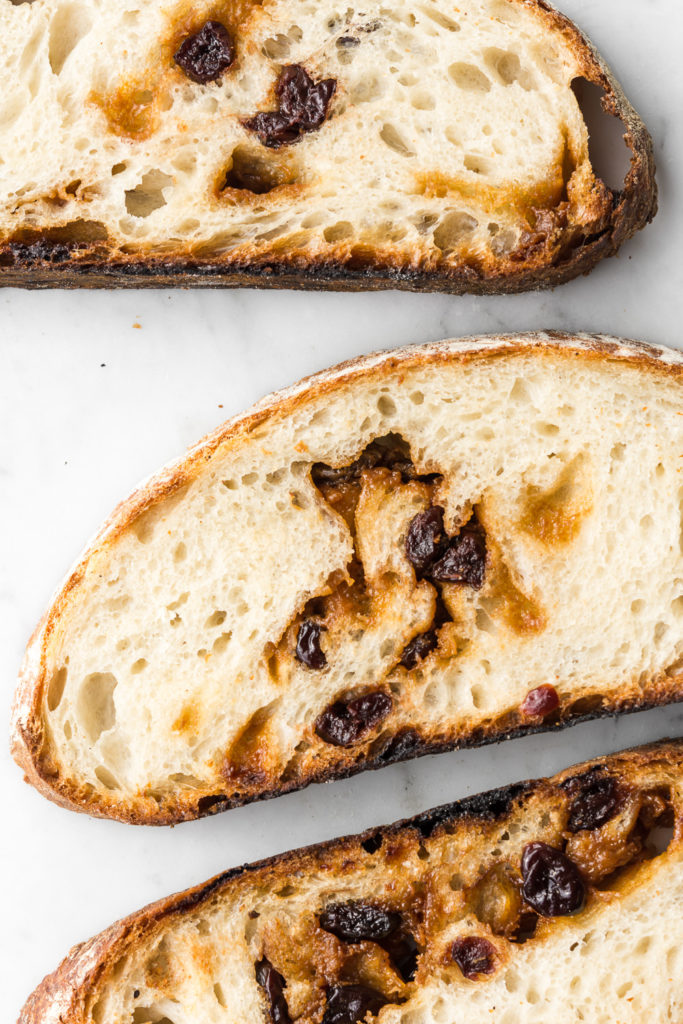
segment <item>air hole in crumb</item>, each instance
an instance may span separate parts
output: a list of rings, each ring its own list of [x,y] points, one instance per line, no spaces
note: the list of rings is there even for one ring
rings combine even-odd
[[[407,157],[415,156],[415,152],[403,137],[395,126],[389,123],[385,123],[379,133],[381,139],[392,150],[402,156]]]
[[[114,790],[119,788],[119,783],[111,772],[105,766],[98,766],[95,770],[95,777],[109,790]]]
[[[213,642],[212,649],[213,653],[222,653],[227,647],[232,637],[232,632],[224,632]]]
[[[118,682],[112,673],[92,673],[85,678],[81,687],[78,699],[78,716],[88,736],[93,742],[97,741],[102,733],[113,728],[116,718],[116,711],[113,694]]]
[[[378,411],[385,417],[391,417],[395,415],[397,410],[396,405],[392,398],[387,395],[381,395],[377,402]]]
[[[623,187],[625,178],[631,165],[631,152],[624,140],[624,125],[618,118],[606,112],[602,104],[605,94],[603,88],[580,77],[572,80],[571,87],[588,130],[589,159],[595,173],[612,191],[620,191]]]
[[[91,29],[93,22],[90,14],[85,6],[79,3],[67,3],[58,7],[50,22],[48,56],[52,73],[58,76],[61,72],[67,60],[77,45]]]
[[[431,8],[426,5],[420,5],[419,10],[436,24],[443,28],[451,32],[456,32],[460,31],[460,25],[455,21],[446,15],[437,10]]]
[[[49,684],[47,694],[47,705],[49,711],[54,711],[58,706],[61,701],[67,681],[67,668],[63,665],[59,670],[54,673]]]
[[[173,184],[173,178],[157,169],[145,173],[134,189],[125,191],[125,203],[128,213],[137,218],[145,218],[158,209],[166,205],[166,200],[163,195],[163,189]]]
[[[533,86],[533,78],[530,72],[522,67],[519,56],[513,52],[491,47],[485,51],[484,56],[486,65],[498,78],[505,87],[509,86],[516,82],[524,89],[529,91]]]
[[[491,83],[487,76],[475,65],[463,62],[457,62],[449,66],[448,73],[453,82],[462,90],[483,93],[487,93],[491,88]]]
[[[479,155],[473,154],[467,154],[463,161],[465,169],[477,174],[487,174],[490,169],[490,162],[485,158]]]
[[[238,145],[232,152],[230,165],[227,170],[222,188],[247,192],[258,195],[266,194],[279,186],[293,183],[293,173],[285,164],[264,154],[251,145]]]
[[[261,49],[263,55],[276,62],[278,62],[289,55],[291,44],[289,38],[285,35],[280,33],[275,36],[265,40]]]
[[[222,610],[216,610],[208,617],[205,623],[205,628],[214,628],[223,624],[227,616],[226,612]]]
[[[323,235],[325,239],[328,243],[334,243],[352,237],[354,230],[352,224],[347,221],[340,221],[329,227],[324,230]]]
[[[384,87],[380,79],[373,75],[367,75],[358,80],[350,87],[349,94],[351,102],[354,104],[369,102],[380,97],[382,95]]]
[[[218,982],[216,982],[213,987],[214,994],[217,1001],[222,1008],[227,1008],[228,1004],[224,993],[221,984]]]
[[[485,696],[485,691],[483,686],[479,684],[474,684],[471,688],[471,694],[474,707],[479,710],[484,706]]]
[[[477,221],[466,212],[453,212],[446,215],[434,233],[434,244],[443,252],[447,252],[457,247],[459,243],[471,234],[477,226]]]
[[[131,667],[131,674],[138,674],[144,670],[147,666],[148,662],[143,658],[139,658]]]

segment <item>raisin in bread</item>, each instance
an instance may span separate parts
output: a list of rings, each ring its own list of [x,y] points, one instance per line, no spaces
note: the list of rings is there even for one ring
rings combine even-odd
[[[425,0],[420,4],[370,2],[348,8],[307,0],[180,0],[127,3],[120,0],[45,0],[0,6],[0,50],[7,86],[1,108],[0,283],[34,285],[242,284],[506,291],[556,284],[589,269],[653,216],[657,202],[650,138],[608,68],[575,26],[541,0]],[[614,191],[598,176],[589,152],[589,131],[579,99],[582,88],[601,94],[606,112],[621,120],[631,164],[622,187]]]
[[[394,826],[309,848],[228,872],[201,886],[148,907],[74,950],[27,1002],[18,1024],[256,1024],[349,1024],[372,1020],[384,1024],[489,1024],[493,1019],[501,1024],[576,1024],[661,1024],[683,1020],[683,740],[634,749],[579,766],[551,779],[524,783],[446,806]]]
[[[316,376],[223,426],[122,503],[59,591],[29,646],[16,697],[13,752],[31,781],[51,798],[77,809],[136,822],[172,822],[420,754],[683,698],[683,573],[681,455],[683,451],[683,362],[678,354],[597,337],[519,336],[437,344],[376,355]]]

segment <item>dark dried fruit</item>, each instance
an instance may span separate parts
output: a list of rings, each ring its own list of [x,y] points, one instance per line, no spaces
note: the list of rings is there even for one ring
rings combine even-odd
[[[476,980],[479,975],[493,973],[495,969],[496,957],[495,947],[486,939],[472,936],[458,939],[451,945],[451,955],[453,960],[461,970],[464,976],[470,980]]]
[[[387,952],[394,967],[405,982],[411,981],[414,977],[417,969],[419,951],[416,943],[411,933],[402,925],[400,929],[394,932],[385,940],[380,943],[383,949]]]
[[[462,528],[459,533],[450,543],[442,557],[432,565],[428,573],[429,577],[436,582],[462,583],[479,590],[484,582],[486,563],[486,542],[484,532],[475,520]]]
[[[274,968],[266,957],[255,963],[255,973],[257,982],[263,989],[269,1002],[272,1024],[292,1024],[286,1000],[283,993],[286,983],[284,979]]]
[[[399,663],[407,669],[411,670],[416,667],[417,663],[425,657],[438,646],[438,640],[436,631],[432,630],[417,636],[405,647]]]
[[[316,486],[333,485],[359,481],[363,471],[380,467],[400,473],[404,483],[414,480],[420,480],[424,482],[433,482],[437,474],[419,475],[411,461],[409,446],[398,436],[390,435],[371,442],[356,460],[348,465],[337,468],[328,466],[323,463],[315,463],[312,469],[312,478]]]
[[[364,941],[376,942],[388,953],[394,967],[405,981],[411,980],[415,973],[417,965],[418,949],[413,937],[404,925],[399,914],[376,905],[353,901],[346,903],[329,905],[319,918],[321,927],[343,941],[353,944]]]
[[[376,942],[387,937],[398,928],[401,922],[400,915],[378,906],[357,901],[331,904],[320,914],[319,921],[322,928],[344,941],[351,943],[366,941]]]
[[[559,706],[560,702],[558,693],[552,685],[548,684],[543,684],[529,692],[520,706],[520,710],[523,716],[530,718],[542,718],[555,711]]]
[[[324,710],[316,720],[315,729],[318,736],[326,742],[338,746],[349,746],[357,742],[389,714],[394,703],[390,695],[383,691],[376,691],[347,701],[337,701]]]
[[[406,555],[418,574],[424,573],[441,554],[446,540],[443,519],[443,508],[439,506],[434,506],[417,514],[411,521],[406,538],[405,547]]]
[[[298,660],[309,668],[319,670],[325,667],[327,663],[326,657],[320,646],[320,640],[321,632],[327,628],[312,619],[307,619],[301,625],[298,633],[295,653]]]
[[[379,756],[379,760],[383,762],[398,761],[414,756],[421,746],[423,742],[419,733],[415,729],[408,728],[400,732],[389,740],[381,750]]]
[[[542,916],[550,917],[571,915],[582,908],[585,898],[585,887],[577,866],[561,851],[543,842],[532,842],[525,846],[522,857],[521,868],[523,883],[523,894],[527,903]]]
[[[214,81],[232,64],[235,58],[235,46],[227,29],[218,21],[208,20],[198,32],[186,38],[175,53],[174,61],[192,81],[202,85]]]
[[[571,803],[567,825],[568,830],[573,833],[585,830],[591,831],[599,828],[614,816],[624,801],[616,780],[612,776],[590,772],[574,777],[565,782],[564,787],[574,799]]]
[[[386,998],[378,991],[368,986],[357,984],[331,986],[328,990],[326,1007],[322,1020],[322,1024],[355,1024],[364,1020],[368,1013],[376,1014],[387,1002]]]
[[[336,80],[331,78],[314,83],[302,65],[289,65],[282,70],[276,86],[278,110],[262,112],[243,122],[246,128],[256,133],[263,145],[273,149],[296,142],[303,133],[319,129],[325,120],[329,103],[336,89]]]

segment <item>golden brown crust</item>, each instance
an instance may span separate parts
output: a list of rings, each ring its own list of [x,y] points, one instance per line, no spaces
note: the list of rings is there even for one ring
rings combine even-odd
[[[614,254],[627,239],[653,219],[658,206],[652,139],[606,63],[578,27],[543,0],[515,0],[522,5],[534,7],[552,30],[561,34],[576,57],[586,79],[604,90],[603,109],[623,122],[625,143],[631,152],[631,164],[621,191],[612,194],[606,187],[586,228],[569,225],[570,231],[557,230],[549,220],[530,232],[525,246],[508,256],[465,256],[458,261],[412,259],[398,249],[379,250],[371,245],[341,246],[325,257],[311,256],[302,251],[260,250],[249,246],[219,257],[198,256],[182,246],[172,253],[140,252],[125,254],[100,241],[80,240],[73,224],[65,226],[65,234],[54,228],[0,241],[0,285],[36,288],[59,287],[248,287],[335,290],[346,291],[391,289],[485,294],[512,293],[553,287],[590,271],[600,259]]]
[[[312,400],[347,387],[366,376],[384,377],[419,366],[496,359],[532,352],[537,358],[562,358],[627,363],[668,379],[683,380],[683,358],[676,352],[599,336],[572,336],[556,333],[510,336],[506,338],[465,339],[381,353],[344,364],[303,381],[295,387],[266,398],[245,415],[227,422],[192,448],[187,456],[166,468],[120,504],[69,575],[29,642],[14,701],[12,751],[27,780],[52,801],[71,809],[133,823],[170,824],[216,812],[255,799],[264,799],[321,781],[350,776],[366,768],[376,768],[400,760],[461,747],[479,745],[546,729],[558,728],[590,718],[648,708],[683,700],[683,666],[671,666],[668,673],[615,700],[605,700],[591,706],[570,706],[554,723],[542,725],[526,722],[517,713],[491,722],[486,728],[468,732],[445,730],[438,735],[424,736],[412,733],[358,764],[350,757],[340,761],[332,773],[329,769],[291,779],[275,791],[230,798],[220,794],[160,806],[150,798],[124,803],[80,791],[63,779],[47,754],[42,716],[43,694],[49,679],[46,656],[52,632],[59,630],[62,613],[76,591],[90,561],[107,548],[150,506],[177,493],[197,475],[218,446],[237,446],[247,442],[251,433],[267,419],[285,417]]]
[[[474,831],[482,822],[503,821],[520,802],[559,786],[571,777],[582,775],[597,766],[606,766],[609,771],[637,784],[639,775],[654,763],[664,763],[674,772],[683,770],[683,739],[673,739],[635,748],[573,766],[549,780],[535,780],[514,784],[433,809],[410,819],[287,853],[227,871],[203,884],[154,903],[115,924],[89,941],[73,948],[60,966],[37,987],[22,1009],[17,1024],[84,1024],[86,1005],[105,970],[144,938],[218,895],[229,892],[235,896],[253,886],[275,886],[307,872],[341,877],[353,863],[358,869],[371,859],[376,850],[396,845],[397,841],[419,844],[421,840],[457,824]]]

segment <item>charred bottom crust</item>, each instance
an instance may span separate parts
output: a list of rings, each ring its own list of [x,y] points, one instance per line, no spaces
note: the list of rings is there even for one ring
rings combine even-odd
[[[295,777],[257,793],[207,794],[201,796],[192,804],[169,801],[152,812],[146,799],[142,808],[139,801],[118,802],[86,792],[68,780],[60,782],[56,773],[42,764],[39,757],[29,755],[29,781],[47,797],[65,807],[92,815],[133,824],[156,825],[172,825],[216,814],[223,811],[301,791],[310,785],[343,780],[364,772],[425,756],[479,747],[536,734],[562,730],[580,723],[653,709],[683,701],[683,677],[676,677],[669,692],[662,694],[661,687],[641,698],[605,703],[600,707],[532,724],[522,720],[519,714],[510,714],[491,727],[480,728],[465,735],[424,737],[416,730],[402,730],[390,738],[379,753],[369,758],[338,764],[304,776]],[[492,796],[485,794],[472,799],[476,802]],[[410,743],[399,742],[410,733]]]
[[[20,1014],[18,1024],[38,1024],[45,1020],[58,1020],[66,1024],[76,1024],[84,1019],[84,1008],[92,991],[96,989],[107,969],[138,942],[161,928],[169,927],[169,919],[191,912],[216,896],[225,888],[249,883],[251,878],[258,875],[258,885],[277,883],[310,869],[344,873],[346,864],[356,859],[359,867],[376,853],[403,840],[428,838],[438,830],[447,831],[457,825],[476,828],[480,823],[501,822],[527,801],[548,792],[548,786],[566,789],[567,782],[575,777],[583,778],[592,771],[622,772],[626,779],[635,778],[652,763],[664,761],[683,766],[683,739],[660,741],[575,765],[553,777],[513,784],[431,810],[412,818],[282,854],[254,863],[233,868],[194,888],[159,901],[120,921],[88,942],[75,947],[54,973],[46,977],[30,997]]]
[[[510,264],[494,274],[468,264],[424,270],[388,258],[342,261],[331,259],[316,259],[294,254],[280,259],[264,256],[242,261],[192,259],[184,255],[160,257],[150,253],[125,257],[112,253],[104,245],[56,242],[40,237],[30,242],[8,240],[0,244],[0,285],[36,288],[61,287],[65,288],[156,287],[227,287],[274,288],[349,291],[397,289],[406,291],[487,294],[511,294],[554,287],[590,271],[602,259],[615,254],[623,242],[652,219],[658,207],[651,146],[646,134],[642,157],[630,173],[630,189],[618,197],[611,223],[596,235],[581,239],[556,262],[530,261],[519,269]]]

